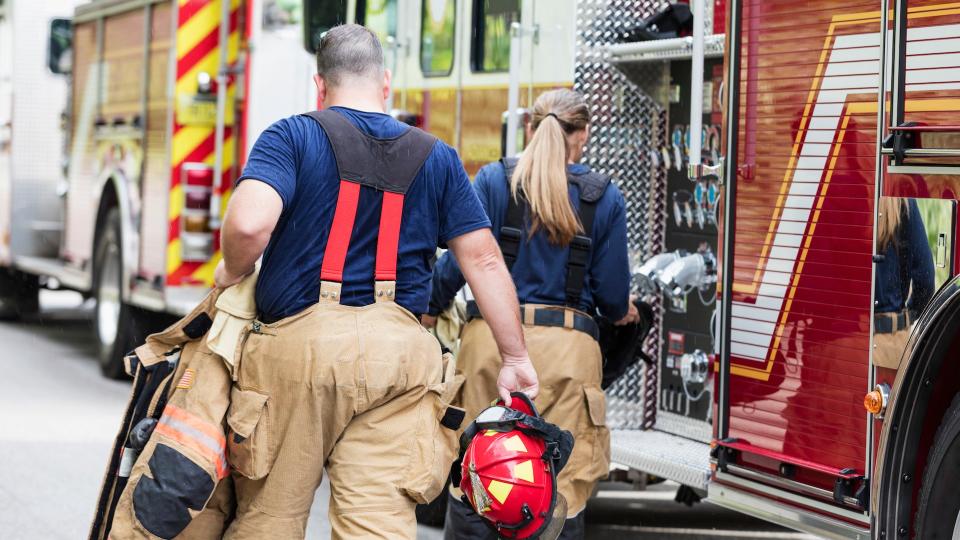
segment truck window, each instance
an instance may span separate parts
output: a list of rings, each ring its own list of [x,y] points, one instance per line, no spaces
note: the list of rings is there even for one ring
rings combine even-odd
[[[303,0],[304,38],[304,48],[312,54],[316,52],[316,48],[323,33],[335,26],[346,22],[347,0]],[[281,5],[295,3],[299,0],[274,0],[274,2]]]
[[[49,30],[49,36],[47,52],[47,65],[51,72],[55,74],[66,74],[71,71],[72,51],[72,23],[70,19],[56,18],[50,21]]]
[[[357,11],[357,23],[365,26],[375,33],[383,44],[386,44],[387,38],[391,36],[396,37],[397,33],[397,0],[358,0]]]
[[[303,16],[301,2],[298,0],[267,0],[263,6],[263,11],[262,20],[264,29],[268,31],[301,24]]]
[[[474,18],[471,63],[471,67],[474,72],[502,72],[509,70],[510,36],[510,28],[512,23],[520,21],[520,0],[474,0]]]
[[[456,12],[454,0],[425,0],[422,5],[422,18],[420,52],[421,68],[424,76],[445,76],[450,74],[454,63]]]

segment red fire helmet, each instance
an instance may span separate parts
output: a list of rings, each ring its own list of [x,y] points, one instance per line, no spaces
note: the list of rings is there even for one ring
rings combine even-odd
[[[557,492],[556,477],[568,458],[573,446],[573,438],[571,434],[541,419],[533,404],[525,394],[514,392],[511,409],[503,406],[501,402],[483,411],[461,436],[461,454],[459,466],[454,465],[455,482],[459,483],[467,503],[503,538],[518,540],[533,538],[555,540],[561,531],[567,514],[566,500]]]

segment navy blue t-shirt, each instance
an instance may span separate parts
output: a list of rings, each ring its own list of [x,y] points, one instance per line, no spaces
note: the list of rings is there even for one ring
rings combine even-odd
[[[592,314],[596,308],[602,316],[615,321],[626,315],[629,301],[630,273],[627,250],[625,201],[619,189],[610,183],[598,201],[592,232],[592,248],[578,309]],[[566,301],[565,288],[566,270],[569,248],[550,244],[544,231],[539,229],[529,240],[523,241],[511,271],[517,290],[520,303],[531,303],[551,305],[564,305]],[[475,179],[474,186],[491,220],[494,234],[497,238],[505,219],[510,193],[503,164],[496,162],[482,168]],[[454,257],[448,252],[438,261],[435,270],[429,313],[436,314],[445,309],[465,282]],[[568,182],[569,197],[575,209],[579,209],[580,199],[579,186]],[[585,164],[567,165],[570,173],[584,174],[590,171]],[[528,238],[526,229],[522,237]]]
[[[337,199],[340,179],[332,148],[324,131],[314,119],[298,115],[278,121],[261,134],[254,146],[238,182],[253,178],[272,186],[283,200],[283,211],[263,256],[256,292],[256,305],[263,319],[276,320],[299,312],[318,301],[320,284],[319,274]],[[454,149],[439,140],[404,197],[397,266],[396,302],[416,315],[427,310],[432,272],[431,263],[437,247],[458,236],[491,226]],[[344,268],[341,304],[361,307],[374,302],[374,270],[382,193],[365,185],[361,190],[357,213]],[[386,114],[332,107],[364,132],[376,138],[395,138],[410,128]]]

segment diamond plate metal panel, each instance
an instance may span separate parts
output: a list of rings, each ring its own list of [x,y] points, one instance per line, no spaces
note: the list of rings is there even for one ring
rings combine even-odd
[[[655,430],[645,431],[633,430],[611,431],[611,460],[615,463],[647,472],[685,485],[704,490],[707,488],[711,472],[710,468],[709,445],[705,443],[694,441],[678,436]]]
[[[657,81],[641,89],[608,61],[606,45],[613,43],[624,30],[636,25],[663,5],[662,1],[630,0],[590,0],[577,3],[577,53],[573,88],[584,94],[593,112],[591,141],[584,158],[594,169],[614,177],[626,200],[629,247],[635,258],[641,260],[662,250],[664,239],[664,224],[666,193],[666,172],[659,158],[659,150],[666,138],[666,111],[650,94],[659,97],[658,88],[666,85],[664,63],[652,63],[640,68],[644,73],[630,75],[633,80]],[[612,429],[650,429],[656,421],[657,369],[638,362],[608,390],[608,423]],[[654,328],[644,346],[645,353],[659,359],[659,330]]]

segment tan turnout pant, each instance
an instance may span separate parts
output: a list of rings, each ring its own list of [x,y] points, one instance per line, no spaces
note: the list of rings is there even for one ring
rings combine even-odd
[[[238,509],[225,539],[303,538],[311,504],[325,468],[330,477],[331,495],[329,515],[333,538],[357,538],[412,539],[416,537],[415,503],[430,501],[442,488],[456,449],[455,432],[438,424],[455,387],[439,345],[412,314],[390,301],[358,308],[323,302],[274,324],[254,323],[242,349],[228,420],[228,459],[233,470]]]
[[[583,510],[599,479],[605,477],[609,471],[610,439],[605,423],[605,398],[600,386],[602,378],[602,361],[598,343],[587,334],[573,329],[524,325],[524,333],[529,354],[538,374],[541,394],[534,400],[538,411],[546,420],[572,432],[575,438],[573,453],[558,479],[558,490],[568,501],[568,517],[573,517]],[[496,382],[502,361],[488,324],[481,319],[473,319],[463,328],[456,372],[464,376],[465,381],[455,403],[466,410],[466,425],[497,398]],[[459,499],[460,491],[454,487],[451,492]]]

